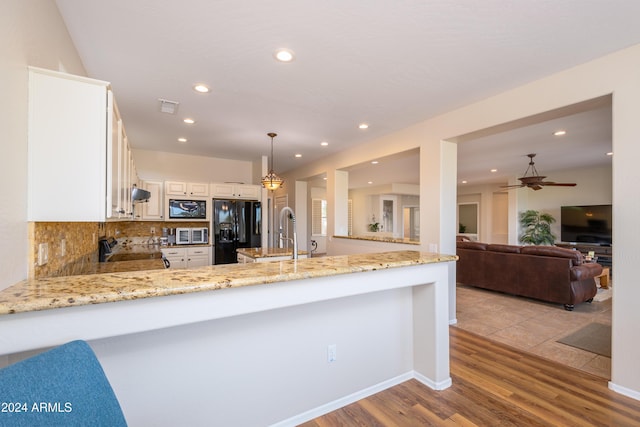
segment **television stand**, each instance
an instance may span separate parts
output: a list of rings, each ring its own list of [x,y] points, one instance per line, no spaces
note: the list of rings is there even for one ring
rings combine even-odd
[[[602,265],[604,267],[612,268],[612,246],[605,246],[596,244],[586,243],[570,243],[562,242],[560,243],[556,243],[556,246],[564,248],[573,249],[580,251],[583,255],[587,255],[592,250],[597,258],[598,256],[597,263]]]

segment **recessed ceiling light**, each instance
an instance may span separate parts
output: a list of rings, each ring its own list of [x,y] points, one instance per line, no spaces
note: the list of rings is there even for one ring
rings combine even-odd
[[[324,179],[326,182],[327,178],[328,177],[323,177],[323,181]]]
[[[366,129],[370,126],[369,125],[365,123],[362,123],[358,125],[359,129]]]
[[[273,55],[276,60],[287,63],[287,62],[291,62],[295,59],[295,55],[293,51],[289,49],[283,48],[279,48],[281,49],[276,50]]]
[[[467,184],[467,182],[468,181],[464,180],[463,179],[462,184]]]
[[[490,172],[494,173],[498,171],[497,169],[491,169]]]
[[[303,155],[298,153],[296,154],[295,155],[296,158],[301,158],[302,156]]]
[[[606,155],[608,156],[612,156],[613,154],[613,152],[607,152]]]
[[[559,130],[555,132],[552,134],[555,136],[561,136],[566,135],[567,132],[564,130]]]
[[[328,142],[324,141],[319,144],[322,146],[328,146],[329,144]]]
[[[178,142],[184,143],[187,142],[187,138],[181,137],[179,139],[178,137]]]
[[[195,124],[195,120],[191,118],[185,118],[183,121],[184,123],[189,124]]]
[[[380,161],[373,160],[375,161],[371,161],[371,164],[375,165],[380,163],[378,162]]]
[[[368,181],[368,184],[373,184],[373,181]]]
[[[194,85],[193,89],[198,92],[201,93],[209,93],[211,89],[206,85],[201,83],[197,83],[199,84]]]

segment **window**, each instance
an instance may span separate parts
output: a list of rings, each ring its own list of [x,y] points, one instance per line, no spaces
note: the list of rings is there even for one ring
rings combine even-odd
[[[327,201],[323,199],[312,199],[312,236],[326,236],[327,230]]]

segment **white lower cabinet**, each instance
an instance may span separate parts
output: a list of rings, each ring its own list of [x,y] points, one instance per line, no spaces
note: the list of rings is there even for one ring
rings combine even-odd
[[[172,269],[200,267],[210,265],[210,247],[199,247],[179,247],[163,248],[162,251],[163,255],[169,262]]]

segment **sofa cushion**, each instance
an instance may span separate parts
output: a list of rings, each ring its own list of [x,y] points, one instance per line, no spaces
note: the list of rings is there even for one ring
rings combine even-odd
[[[457,247],[458,248],[469,249],[486,250],[488,245],[487,243],[478,242],[472,241],[458,241],[456,245]]]
[[[573,265],[581,265],[583,262],[583,256],[581,252],[575,250],[562,248],[553,246],[537,246],[534,245],[530,246],[523,246],[519,252],[523,254],[555,257],[566,258],[571,259]]]
[[[488,251],[498,252],[509,253],[520,253],[521,251],[521,246],[502,244],[490,244],[486,247]]]

